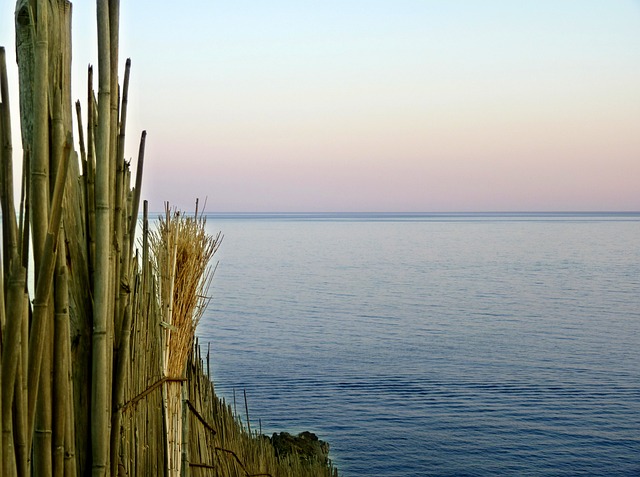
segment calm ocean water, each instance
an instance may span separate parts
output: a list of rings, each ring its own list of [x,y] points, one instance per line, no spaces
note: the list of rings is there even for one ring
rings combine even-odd
[[[311,430],[331,443],[331,456],[344,476],[485,476],[640,475],[640,214],[547,214],[359,215],[211,215],[207,223],[211,232],[223,231],[224,237],[211,293],[214,298],[198,329],[203,344],[210,342],[212,374],[218,391],[232,403],[235,388],[240,413],[242,390],[246,389],[253,429],[260,418],[263,432]]]

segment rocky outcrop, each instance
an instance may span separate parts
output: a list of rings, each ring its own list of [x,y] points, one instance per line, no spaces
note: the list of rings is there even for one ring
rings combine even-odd
[[[270,439],[271,442],[276,451],[276,455],[280,458],[290,455],[296,455],[302,460],[310,461],[315,460],[321,463],[328,463],[329,445],[327,442],[321,440],[313,433],[306,431],[295,436],[286,432],[274,433]]]

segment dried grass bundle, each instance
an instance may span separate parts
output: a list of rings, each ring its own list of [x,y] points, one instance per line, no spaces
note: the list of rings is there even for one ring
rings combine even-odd
[[[181,471],[183,411],[182,406],[182,383],[175,380],[184,377],[186,364],[194,343],[196,326],[209,301],[207,294],[215,268],[210,267],[210,261],[221,243],[221,235],[213,236],[205,233],[206,219],[203,214],[198,215],[197,205],[194,217],[188,217],[175,210],[172,211],[166,203],[164,218],[160,218],[157,232],[151,235],[152,252],[157,273],[160,278],[160,285],[159,295],[161,299],[164,331],[163,350],[164,376],[170,380],[164,384],[164,410],[167,442],[167,468],[170,476],[179,476]]]
[[[215,269],[210,263],[221,242],[221,235],[209,235],[206,231],[206,217],[197,211],[193,217],[184,215],[165,204],[165,217],[160,217],[157,231],[151,234],[151,245],[155,268],[160,279],[160,294],[163,311],[163,325],[166,329],[164,346],[165,354],[165,375],[169,377],[179,377],[183,375],[187,358],[192,348],[197,324],[210,300],[207,294]]]

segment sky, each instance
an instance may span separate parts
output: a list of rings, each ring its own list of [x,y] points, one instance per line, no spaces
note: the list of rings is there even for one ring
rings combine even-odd
[[[380,211],[438,212],[459,211],[640,211],[640,0],[256,0],[121,1],[121,64],[129,56],[132,61],[126,157],[136,159],[141,130],[148,131],[142,194],[153,210],[162,210],[164,200],[184,210],[192,210],[197,197],[209,212]],[[97,64],[95,2],[73,3],[73,77],[75,98],[85,98],[86,65]],[[0,0],[0,45],[6,46],[11,77],[15,78],[13,1]],[[15,86],[12,107],[18,107]]]

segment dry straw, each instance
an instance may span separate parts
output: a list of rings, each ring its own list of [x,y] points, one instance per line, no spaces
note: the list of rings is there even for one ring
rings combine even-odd
[[[167,453],[166,463],[170,476],[180,476],[182,464],[183,438],[183,418],[182,387],[187,359],[193,347],[196,327],[209,300],[207,293],[215,269],[210,266],[211,260],[221,242],[221,235],[213,236],[206,233],[206,219],[202,213],[198,214],[197,205],[195,215],[191,217],[182,214],[176,210],[172,211],[167,203],[165,207],[165,216],[159,218],[157,231],[151,235],[151,245],[155,268],[159,281],[164,332],[163,336],[164,364],[164,374],[168,381],[164,383],[164,411],[167,440],[165,449]]]

